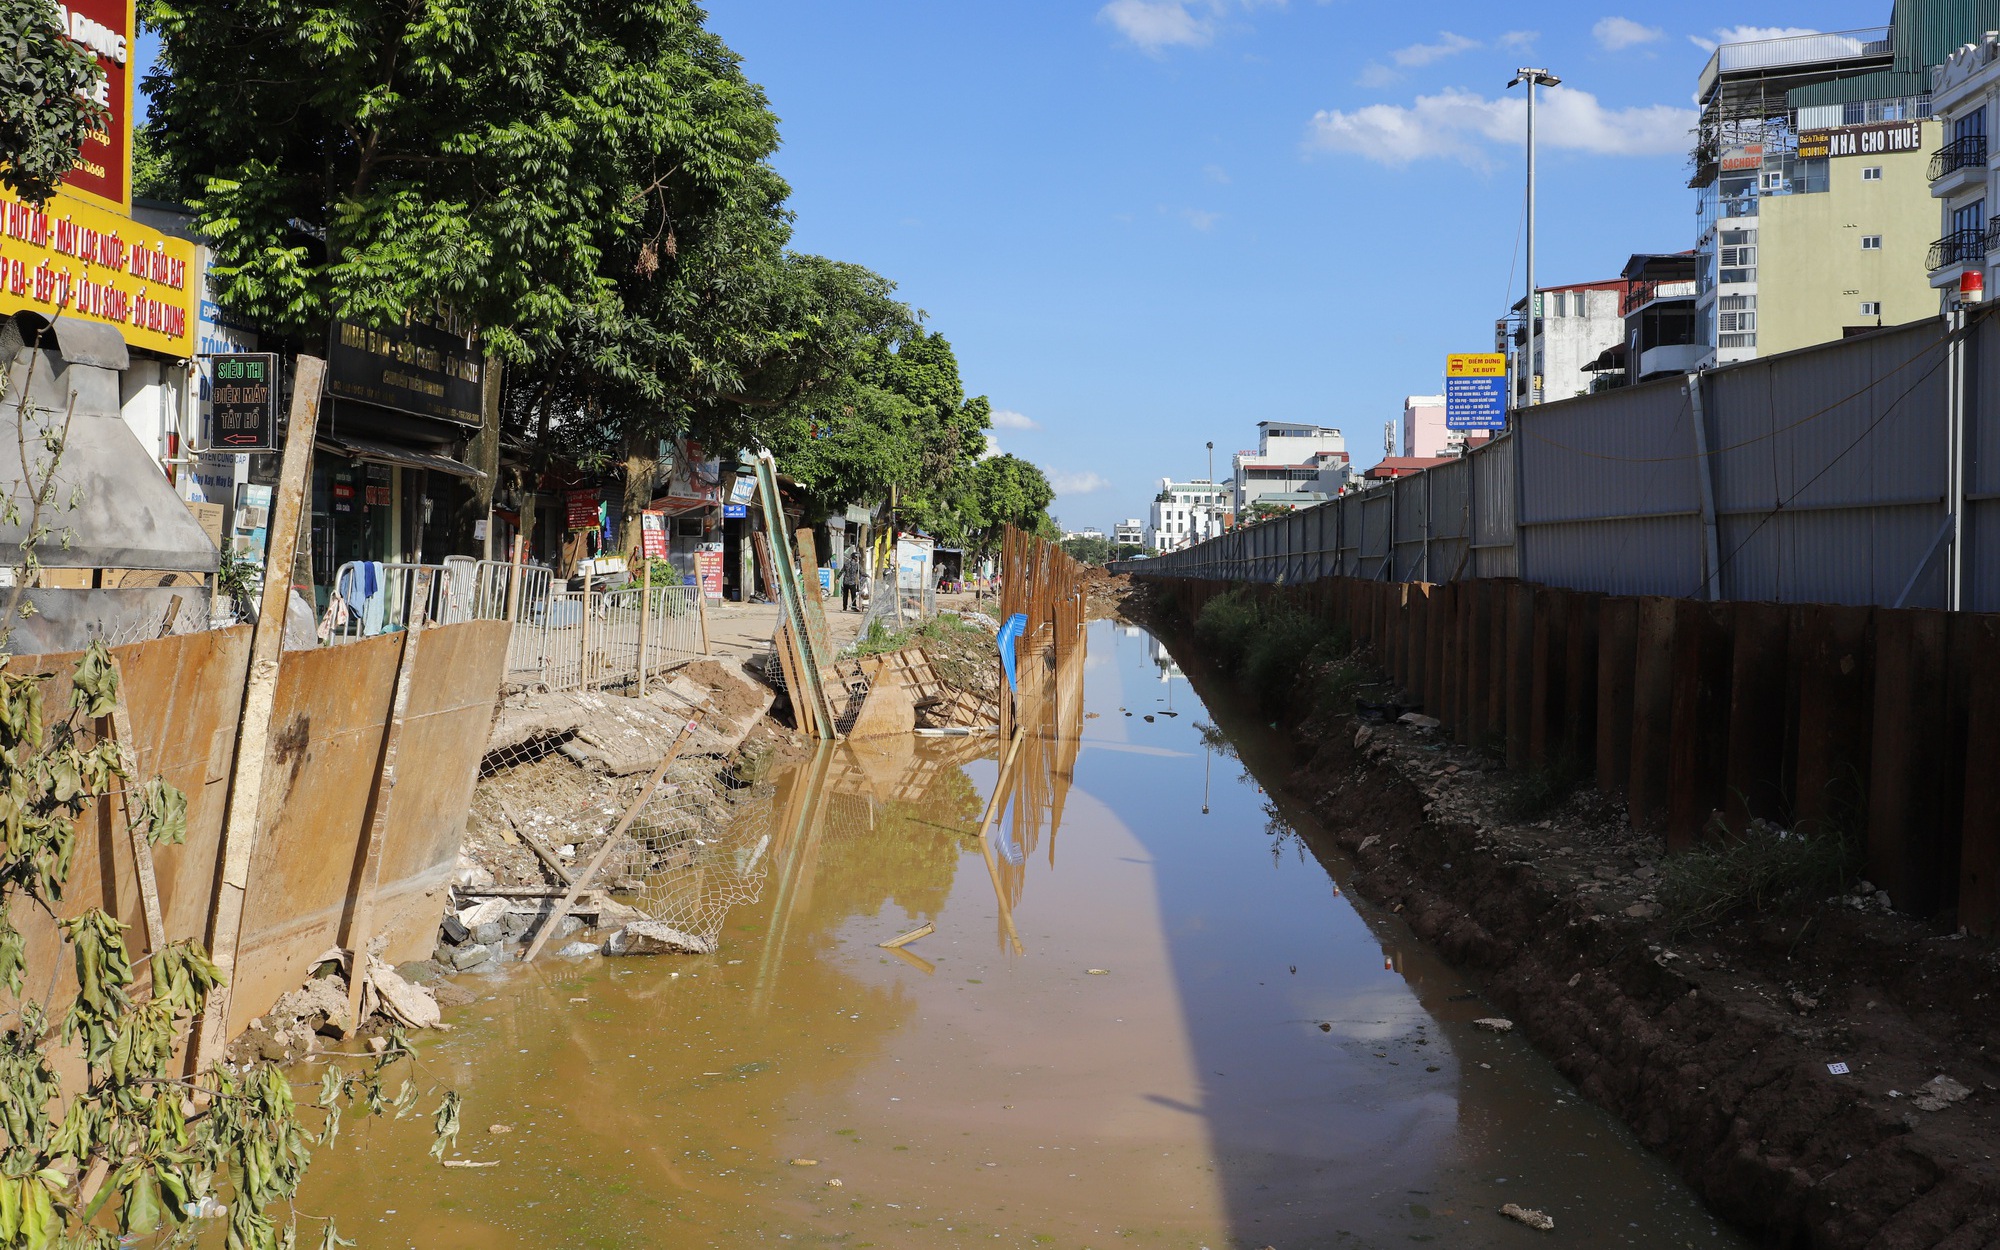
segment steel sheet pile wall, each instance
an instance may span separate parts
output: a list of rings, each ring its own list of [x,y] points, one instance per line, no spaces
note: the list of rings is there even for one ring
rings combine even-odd
[[[1982,935],[2000,931],[2000,773],[1990,763],[2000,752],[2000,616],[1915,609],[1721,602],[1601,594],[1492,578],[1432,585],[1332,577],[1301,586],[1244,587],[1267,602],[1284,602],[1350,631],[1414,700],[1460,742],[1504,751],[1510,767],[1570,767],[1625,801],[1634,823],[1676,851],[1763,818],[1805,834],[1856,836],[1865,854],[1865,872],[1904,912],[1953,920]],[[1156,583],[1190,619],[1213,597],[1239,588],[1212,578],[1161,578]]]
[[[1332,575],[1441,582],[1473,577],[1517,577],[1578,590],[1722,600],[1939,607],[1947,605],[1948,332],[1935,320],[1710,371],[1695,384],[1675,378],[1544,405],[1515,416],[1519,429],[1454,462],[1148,560],[1120,563],[1119,571],[1285,583]],[[2000,609],[2000,456],[1979,452],[2000,446],[2000,388],[1980,383],[2000,376],[2000,318],[1986,310],[1969,321],[1966,346],[1964,607]]]
[[[256,850],[245,905],[230,1024],[232,1034],[304,980],[324,951],[345,941],[372,816],[404,633],[333,648],[286,653],[280,672]],[[390,809],[371,927],[390,963],[424,956],[432,946],[505,667],[510,625],[503,621],[474,621],[425,629],[410,671],[411,693],[396,765],[406,779]],[[209,945],[230,779],[252,630],[240,626],[114,647],[135,742],[137,779],[162,775],[189,796],[188,831],[185,843],[153,851],[167,939],[195,938]],[[130,926],[133,955],[149,954],[132,850],[118,802],[88,808],[78,822],[83,840],[64,893],[63,916],[100,906]],[[48,985],[58,951],[52,919],[24,914],[15,918],[29,940],[28,984],[37,995]],[[44,706],[67,708],[67,676],[75,654],[11,658],[11,670],[52,674]]]

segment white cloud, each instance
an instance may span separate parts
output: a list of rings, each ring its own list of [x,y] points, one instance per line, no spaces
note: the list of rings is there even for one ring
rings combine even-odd
[[[1052,472],[1048,476],[1050,483],[1058,495],[1072,495],[1090,493],[1107,488],[1111,485],[1108,479],[1093,471],[1084,471],[1079,473]]]
[[[1041,428],[1037,422],[1025,415],[1016,411],[1002,409],[991,412],[991,424],[997,428],[1014,430],[1033,431]]]
[[[1210,164],[1203,167],[1203,173],[1206,180],[1216,185],[1228,185],[1232,180],[1226,169],[1217,164]]]
[[[1401,79],[1402,75],[1395,70],[1378,62],[1369,62],[1363,69],[1356,80],[1356,84],[1365,88],[1378,89],[1389,86]]]
[[[1592,29],[1593,35],[1600,47],[1607,52],[1615,52],[1664,38],[1664,31],[1659,28],[1646,26],[1634,20],[1620,16],[1608,16],[1599,20]]]
[[[1694,35],[1689,36],[1691,42],[1706,51],[1712,51],[1721,44],[1747,43],[1816,34],[1820,33],[1815,28],[1792,27],[1765,27],[1746,25],[1740,25],[1732,27],[1717,28],[1712,39]],[[1851,39],[1842,41],[1855,52],[1860,51],[1860,42]]]
[[[984,437],[985,446],[979,458],[983,460],[999,456],[1004,453],[996,436],[990,430],[985,432]]]
[[[1479,41],[1445,31],[1440,33],[1438,42],[1429,44],[1415,44],[1390,52],[1390,58],[1398,67],[1407,68],[1421,67],[1481,46]]]
[[[1215,24],[1212,18],[1199,16],[1192,12],[1186,0],[1111,0],[1099,12],[1099,18],[1111,24],[1130,41],[1147,52],[1156,54],[1170,46],[1200,47],[1209,43],[1214,37]]]
[[[1518,30],[1506,32],[1495,39],[1495,45],[1500,48],[1519,51],[1529,49],[1539,38],[1539,31]]]
[[[1223,217],[1220,212],[1183,208],[1179,214],[1190,226],[1199,231],[1207,232]]]
[[[1451,159],[1477,167],[1490,166],[1495,146],[1517,147],[1524,139],[1526,103],[1520,94],[1488,98],[1458,89],[1447,89],[1437,95],[1419,96],[1410,105],[1376,104],[1353,110],[1322,110],[1311,119],[1306,144],[1309,151],[1355,154],[1390,166],[1429,159]],[[1548,88],[1538,100],[1537,129],[1538,146],[1615,156],[1667,155],[1686,151],[1696,119],[1694,110],[1659,105],[1606,109],[1592,93],[1570,88]]]

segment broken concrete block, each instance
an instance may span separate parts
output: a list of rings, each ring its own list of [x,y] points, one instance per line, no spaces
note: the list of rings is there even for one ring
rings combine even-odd
[[[608,938],[603,946],[604,954],[616,956],[681,953],[710,954],[715,950],[714,943],[704,938],[677,930],[657,921],[636,921],[626,925]]]

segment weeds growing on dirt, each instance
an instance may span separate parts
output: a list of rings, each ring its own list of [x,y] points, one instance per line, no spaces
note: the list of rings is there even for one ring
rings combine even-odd
[[[1818,833],[1805,833],[1753,819],[1739,836],[1715,827],[1707,843],[1662,861],[1660,899],[1675,929],[1686,932],[1712,925],[1735,915],[1792,909],[1846,890],[1859,875],[1860,840],[1846,825],[1830,825]]]
[[[1500,812],[1508,821],[1523,822],[1539,820],[1548,816],[1573,794],[1584,781],[1583,773],[1574,760],[1565,756],[1544,767],[1510,772],[1501,784]]]
[[[1309,697],[1346,703],[1361,678],[1361,670],[1349,660],[1352,642],[1345,628],[1331,628],[1312,614],[1284,602],[1261,602],[1250,592],[1238,589],[1216,597],[1202,607],[1193,626],[1197,638],[1219,667],[1246,683],[1267,710],[1278,711],[1290,704],[1302,710]]]

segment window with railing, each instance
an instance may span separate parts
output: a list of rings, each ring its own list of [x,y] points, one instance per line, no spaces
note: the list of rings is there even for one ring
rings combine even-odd
[[[1963,231],[1949,234],[1933,243],[1927,258],[1927,269],[1934,271],[1956,264],[1982,261],[1985,248],[1985,233],[1981,231]]]
[[[1987,139],[1983,133],[1972,133],[1956,137],[1933,154],[1929,169],[1929,180],[1935,182],[1962,168],[1983,166],[1987,157]],[[1983,110],[1977,110],[1979,114],[1983,117]]]

